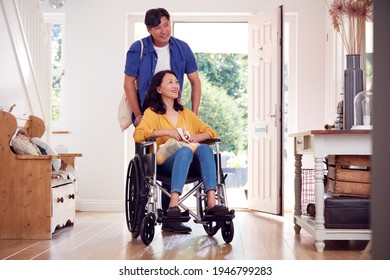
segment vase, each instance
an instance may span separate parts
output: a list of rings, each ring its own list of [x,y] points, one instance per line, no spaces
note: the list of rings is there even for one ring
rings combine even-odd
[[[346,56],[347,62],[347,67],[344,71],[344,93],[343,116],[343,128],[348,130],[352,128],[354,124],[354,101],[355,97],[359,92],[363,91],[363,72],[360,68],[360,55],[356,54],[350,54]]]

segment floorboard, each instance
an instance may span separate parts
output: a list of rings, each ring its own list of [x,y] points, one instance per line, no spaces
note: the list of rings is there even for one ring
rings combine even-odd
[[[125,213],[89,212],[78,212],[74,225],[57,230],[54,234],[52,240],[0,240],[0,259],[7,260],[367,260],[372,256],[361,254],[369,241],[326,241],[325,251],[321,253],[316,252],[313,238],[303,230],[297,236],[294,231],[292,214],[288,213],[283,217],[251,211],[237,211],[234,221],[234,238],[230,244],[226,244],[223,239],[220,230],[212,237],[208,236],[202,226],[190,220],[188,224],[193,230],[191,234],[178,234],[162,232],[160,224],[156,226],[154,239],[148,247],[143,244],[140,237],[136,239],[132,237],[127,228]]]

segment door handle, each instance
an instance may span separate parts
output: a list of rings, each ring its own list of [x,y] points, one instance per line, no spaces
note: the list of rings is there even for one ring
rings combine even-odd
[[[262,53],[263,51],[263,47],[261,46],[259,47],[258,48],[259,61],[263,61]]]
[[[276,109],[277,111],[277,106],[278,105],[274,104],[274,114],[269,114],[266,116],[270,118],[271,117],[276,117],[276,111],[277,113]]]
[[[277,109],[277,103],[276,105],[275,103],[274,108],[275,106],[274,111],[276,113],[272,114],[268,114],[267,117],[270,118],[275,118],[274,120],[275,128],[277,125],[277,120],[276,122],[277,113],[276,115]]]

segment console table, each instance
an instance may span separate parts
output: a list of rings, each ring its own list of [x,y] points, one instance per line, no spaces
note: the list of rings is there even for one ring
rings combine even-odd
[[[315,238],[315,246],[318,252],[323,252],[325,245],[325,240],[370,240],[371,236],[371,230],[367,229],[327,229],[324,225],[324,186],[323,179],[324,175],[323,168],[323,160],[326,155],[372,155],[372,136],[370,130],[312,130],[304,132],[290,134],[294,139],[295,171],[295,178],[294,182],[295,194],[294,219],[294,225],[295,233],[299,234],[302,227]],[[302,154],[311,154],[314,156],[315,188],[315,204],[316,214],[315,218],[307,216],[301,214],[301,196],[302,184],[301,178]]]

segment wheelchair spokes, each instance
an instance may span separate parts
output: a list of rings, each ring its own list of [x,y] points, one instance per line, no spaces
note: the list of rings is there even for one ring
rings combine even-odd
[[[135,157],[134,159],[130,161],[127,175],[126,188],[126,211],[127,225],[129,230],[135,238],[139,236],[140,232],[140,225],[142,220],[145,215],[145,207],[146,203],[145,198],[145,184],[144,180],[140,166],[139,158]]]

